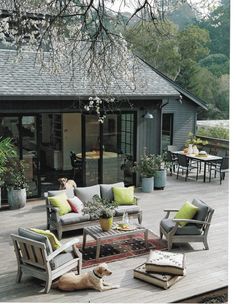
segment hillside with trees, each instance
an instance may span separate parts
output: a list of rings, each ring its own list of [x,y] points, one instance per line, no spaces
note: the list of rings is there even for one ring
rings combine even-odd
[[[228,0],[223,0],[220,5],[210,12],[207,18],[199,18],[189,6],[184,5],[176,11],[168,16],[169,20],[153,22],[148,20],[142,20],[131,26],[125,31],[125,37],[135,52],[146,61],[191,92],[198,97],[207,102],[209,110],[199,114],[199,119],[228,119],[229,115],[229,49],[230,27],[230,9]]]

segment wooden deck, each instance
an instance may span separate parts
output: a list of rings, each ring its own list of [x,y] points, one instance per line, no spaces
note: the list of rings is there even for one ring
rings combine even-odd
[[[0,215],[0,257],[0,301],[5,302],[47,302],[108,303],[169,303],[177,301],[228,285],[227,279],[228,251],[228,178],[219,186],[219,180],[204,184],[201,179],[197,182],[193,180],[186,182],[181,178],[177,181],[175,176],[168,176],[168,184],[164,191],[160,190],[149,194],[139,193],[140,203],[143,209],[143,223],[146,227],[159,234],[159,223],[164,214],[162,210],[169,207],[178,208],[186,199],[190,200],[194,197],[202,199],[215,209],[209,234],[209,250],[203,250],[203,245],[196,243],[175,246],[173,250],[186,253],[187,275],[168,290],[164,290],[132,278],[132,269],[146,260],[146,256],[139,257],[111,263],[109,264],[113,274],[107,281],[120,285],[120,289],[103,292],[88,290],[72,292],[63,292],[56,290],[51,290],[49,294],[43,294],[43,286],[40,286],[40,281],[23,275],[22,283],[15,283],[16,271],[16,261],[9,234],[17,232],[18,227],[37,227],[46,228],[46,213],[43,200],[28,202],[25,208],[18,210],[1,210]],[[66,233],[63,238],[63,242],[72,237],[71,233]]]

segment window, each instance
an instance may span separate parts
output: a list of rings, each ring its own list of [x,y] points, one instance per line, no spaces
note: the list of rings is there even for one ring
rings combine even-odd
[[[167,150],[167,146],[173,144],[173,114],[169,114],[163,114],[162,125],[162,149],[163,151]]]

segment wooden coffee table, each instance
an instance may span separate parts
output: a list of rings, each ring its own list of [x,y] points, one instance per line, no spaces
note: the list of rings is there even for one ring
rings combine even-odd
[[[139,233],[144,233],[145,246],[148,248],[148,229],[142,226],[138,225],[131,225],[136,227],[132,230],[125,230],[112,229],[106,232],[101,229],[100,225],[96,225],[96,226],[85,227],[83,230],[83,242],[82,249],[84,250],[86,243],[87,235],[90,235],[96,242],[96,259],[98,259],[100,255],[100,250],[102,241],[108,240],[112,238],[117,238],[121,236],[130,236]]]

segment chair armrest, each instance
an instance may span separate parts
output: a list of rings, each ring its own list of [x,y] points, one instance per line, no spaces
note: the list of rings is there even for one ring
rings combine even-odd
[[[50,212],[50,210],[55,212],[58,213],[59,213],[59,208],[51,206],[52,205],[46,205],[46,208],[50,209],[49,210]]]
[[[71,240],[64,244],[59,248],[49,255],[47,257],[47,261],[49,261],[56,257],[56,256],[62,252],[66,249],[74,245],[78,243],[79,243],[79,239],[75,239]]]
[[[140,197],[134,196],[134,204],[138,205],[138,201],[140,200]]]
[[[166,214],[164,218],[166,219],[169,218],[170,213],[173,212],[177,212],[180,210],[178,209],[164,209],[164,212],[166,212]]]
[[[190,219],[172,219],[172,221],[177,223],[180,222],[194,223],[197,224],[205,224],[210,225],[210,224],[209,222],[196,220]]]

